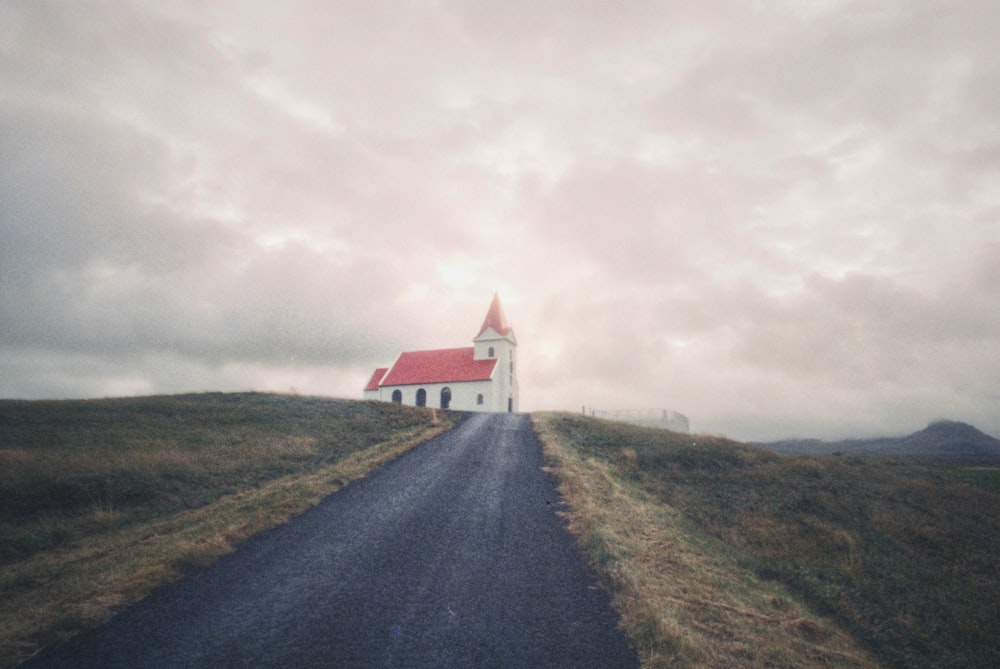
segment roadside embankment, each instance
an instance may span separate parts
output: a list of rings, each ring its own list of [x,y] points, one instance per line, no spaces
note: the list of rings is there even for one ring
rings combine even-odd
[[[907,462],[826,457],[782,457],[721,438],[678,434],[567,414],[534,414],[535,428],[545,446],[546,457],[571,508],[571,523],[594,567],[602,574],[646,667],[1000,667],[995,631],[1000,623],[1000,507],[996,494],[957,482],[951,474]]]

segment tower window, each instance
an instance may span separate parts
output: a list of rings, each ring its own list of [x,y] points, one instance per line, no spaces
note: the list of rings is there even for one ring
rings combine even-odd
[[[488,348],[488,357],[492,358],[495,357],[495,353],[494,346],[493,348],[492,346]]]
[[[482,393],[477,395],[477,399],[476,401],[477,405],[482,405],[484,401],[484,397]]]

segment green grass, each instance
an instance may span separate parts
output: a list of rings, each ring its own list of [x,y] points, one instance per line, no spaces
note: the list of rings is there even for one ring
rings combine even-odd
[[[968,466],[970,467],[941,467],[940,470],[943,474],[955,478],[980,489],[996,494],[1000,494],[1000,467]]]
[[[596,568],[603,574],[648,667],[734,667],[812,666],[965,667],[1000,666],[996,633],[1000,623],[1000,497],[957,481],[932,467],[885,460],[778,456],[723,439],[656,431],[566,414],[544,414],[534,417],[551,463],[573,510],[573,525]]]
[[[103,621],[112,613],[192,568],[208,564],[250,535],[283,522],[355,478],[454,423],[454,415],[392,404],[251,393],[213,394],[65,402],[0,401],[0,666],[9,666],[41,648]]]

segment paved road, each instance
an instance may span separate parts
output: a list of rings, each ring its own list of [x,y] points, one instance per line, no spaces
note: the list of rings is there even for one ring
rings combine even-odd
[[[599,669],[639,666],[604,592],[596,588],[556,511],[561,507],[551,478],[541,470],[541,452],[526,415],[478,414],[337,493],[288,524],[254,537],[212,567],[157,592],[96,630],[33,660],[29,667],[128,667],[379,667],[465,669],[494,667]]]

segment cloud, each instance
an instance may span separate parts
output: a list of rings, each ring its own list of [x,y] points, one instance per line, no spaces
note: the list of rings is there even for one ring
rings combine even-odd
[[[651,294],[639,315],[631,313],[635,303],[590,305],[602,318],[589,320],[584,343],[561,361],[565,366],[583,358],[581,373],[601,382],[590,393],[593,406],[626,406],[694,403],[700,405],[699,423],[720,426],[742,424],[770,437],[843,430],[848,434],[900,433],[928,416],[985,410],[996,396],[992,380],[1000,369],[1000,323],[991,305],[1000,295],[990,267],[996,263],[998,249],[994,246],[982,253],[970,272],[935,295],[925,295],[891,280],[854,274],[838,279],[815,275],[807,278],[799,292],[783,296],[772,296],[751,285],[705,287],[696,300]]]
[[[258,388],[357,396],[371,370],[405,349],[468,344],[493,291],[499,290],[519,338],[523,408],[669,408],[689,414],[695,429],[746,438],[867,435],[912,430],[945,415],[995,433],[999,345],[996,312],[1000,242],[1000,127],[996,122],[1000,65],[990,28],[1000,19],[995,3],[795,2],[754,5],[723,0],[700,3],[384,3],[380,2],[164,3],[131,0],[119,3],[0,3],[0,397],[52,397]]]

